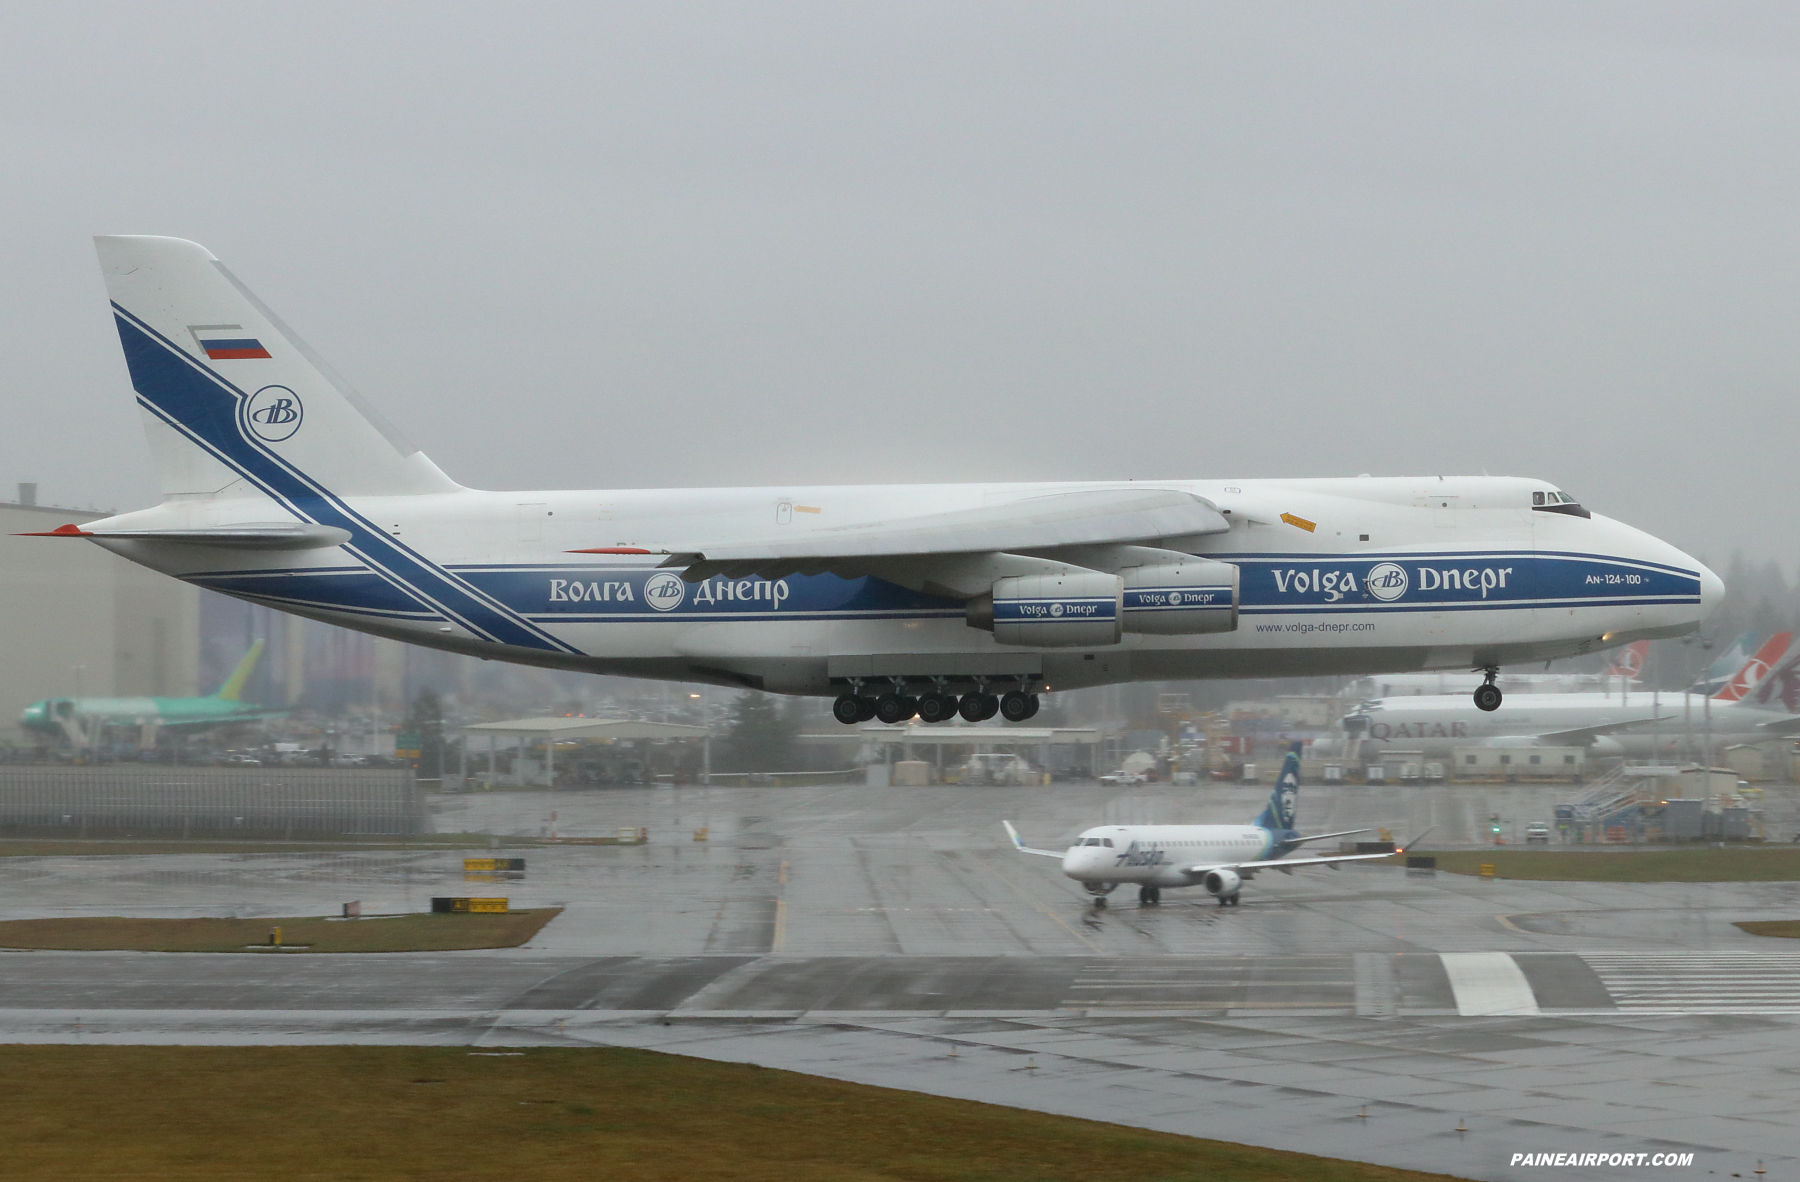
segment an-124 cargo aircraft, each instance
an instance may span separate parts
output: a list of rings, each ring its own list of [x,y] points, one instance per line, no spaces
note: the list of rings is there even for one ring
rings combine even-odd
[[[1295,868],[1391,858],[1416,844],[1390,852],[1294,858],[1286,856],[1307,843],[1369,831],[1355,830],[1303,836],[1296,831],[1300,760],[1297,745],[1288,753],[1264,811],[1246,825],[1108,825],[1084,830],[1065,852],[1028,847],[1010,821],[1002,821],[1011,842],[1019,852],[1060,859],[1064,874],[1084,885],[1097,908],[1105,908],[1108,896],[1121,884],[1137,884],[1140,905],[1157,906],[1163,888],[1202,887],[1224,906],[1239,904],[1242,885],[1262,870],[1273,869],[1290,874]]]
[[[1800,734],[1800,648],[1790,631],[1774,634],[1713,695],[1684,701],[1683,694],[1646,692],[1509,695],[1501,709],[1488,714],[1471,709],[1468,699],[1459,695],[1402,696],[1365,701],[1343,718],[1341,735],[1328,736],[1313,745],[1316,758],[1344,754],[1360,758],[1388,749],[1415,751],[1430,759],[1451,758],[1458,747],[1586,747],[1592,757],[1665,758],[1682,756],[1682,746],[1709,740],[1714,751],[1735,744],[1766,742]],[[1698,758],[1700,750],[1688,750],[1687,757]]]
[[[100,263],[164,497],[158,506],[59,530],[196,585],[326,622],[455,652],[555,668],[833,696],[840,720],[1030,718],[1041,692],[1137,680],[1472,668],[1561,657],[1693,630],[1722,596],[1721,580],[1692,557],[1641,531],[1590,512],[1541,479],[1469,477],[1235,480],[493,492],[459,486],[375,412],[204,247],[171,237],[99,237]],[[497,396],[459,411],[493,430],[525,430]]]

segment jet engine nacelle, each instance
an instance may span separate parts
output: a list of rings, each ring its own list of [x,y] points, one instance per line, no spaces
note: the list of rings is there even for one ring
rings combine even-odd
[[[1239,599],[1239,568],[1233,564],[1198,559],[1177,565],[1132,568],[1124,572],[1123,630],[1143,634],[1178,635],[1236,631]]]
[[[1242,877],[1236,872],[1229,869],[1216,869],[1207,872],[1202,881],[1204,888],[1215,897],[1226,897],[1237,893],[1242,883]]]
[[[1038,647],[1094,647],[1118,644],[1122,634],[1124,581],[1120,576],[1093,571],[1074,571],[1065,573],[1018,576],[1001,579],[994,583],[991,594],[969,601],[966,618],[971,626],[991,630],[998,643]]]

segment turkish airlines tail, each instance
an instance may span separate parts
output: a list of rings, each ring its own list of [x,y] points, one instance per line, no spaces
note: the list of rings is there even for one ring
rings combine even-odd
[[[1605,672],[1604,676],[1608,678],[1620,677],[1633,683],[1642,677],[1650,648],[1650,641],[1644,640],[1632,643],[1621,651],[1613,663]]]
[[[370,407],[205,248],[183,239],[149,236],[101,236],[95,242],[164,497],[253,497],[258,493],[289,502],[317,497],[455,492],[459,487]]]
[[[1714,701],[1729,702],[1742,701],[1761,685],[1789,650],[1794,635],[1790,630],[1773,634],[1757,651],[1726,683],[1713,697]]]

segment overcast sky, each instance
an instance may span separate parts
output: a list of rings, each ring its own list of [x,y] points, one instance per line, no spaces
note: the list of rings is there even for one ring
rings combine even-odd
[[[834,482],[1476,473],[1534,475],[1720,564],[1732,547],[1791,560],[1800,352],[1800,9],[1791,4],[928,4],[298,4],[0,5],[0,223],[8,272],[0,297],[0,491],[36,479],[47,502],[131,509],[156,496],[89,238],[107,232],[180,235],[204,243],[460,482],[500,489]]]

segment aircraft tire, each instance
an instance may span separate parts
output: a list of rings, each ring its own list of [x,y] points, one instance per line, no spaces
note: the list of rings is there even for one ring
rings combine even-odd
[[[1021,722],[1031,716],[1031,696],[1019,691],[1011,691],[1001,697],[999,704],[999,712],[1008,722]]]
[[[887,694],[876,701],[875,717],[884,724],[893,725],[913,717],[916,712],[916,700],[908,696],[897,694]]]
[[[1028,695],[1028,709],[1023,718],[1027,720],[1035,716],[1038,712],[1040,708],[1040,697],[1036,694]]]
[[[958,706],[958,712],[965,721],[972,722],[979,722],[985,717],[982,713],[983,707],[983,695],[973,692],[962,695]]]
[[[918,715],[925,723],[935,723],[944,721],[955,714],[957,704],[954,697],[932,693],[927,693],[918,699]]]
[[[1107,900],[1105,896],[1093,896],[1093,906],[1097,909],[1105,909],[1107,906]]]
[[[847,693],[838,697],[833,705],[833,716],[839,722],[846,725],[852,725],[862,720],[863,701],[854,694]]]
[[[1476,688],[1473,694],[1474,703],[1477,708],[1485,712],[1493,712],[1501,706],[1503,699],[1502,691],[1496,686],[1490,683]]]
[[[875,718],[877,709],[876,699],[868,697],[859,697],[859,709],[858,722],[866,722]]]
[[[984,694],[979,696],[981,713],[975,721],[985,721],[991,719],[998,713],[1000,706],[1000,700],[996,695]]]

